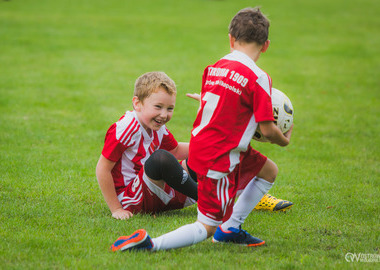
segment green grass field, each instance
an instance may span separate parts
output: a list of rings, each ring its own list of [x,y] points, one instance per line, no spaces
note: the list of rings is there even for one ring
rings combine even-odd
[[[380,243],[380,76],[380,3],[375,0],[266,1],[158,0],[125,1],[75,0],[60,1],[0,0],[0,269],[315,269],[379,269]],[[228,53],[227,27],[231,18],[242,7],[260,5],[271,21],[270,37],[272,45],[257,63],[273,78],[273,86],[284,91],[291,98],[295,111],[295,125],[291,144],[286,148],[254,142],[254,146],[277,163],[280,173],[271,194],[294,202],[294,208],[286,214],[254,212],[247,219],[243,228],[268,242],[266,246],[253,249],[233,246],[212,244],[211,239],[190,248],[154,253],[109,253],[108,248],[116,238],[143,227],[154,237],[196,220],[196,206],[155,216],[138,215],[127,221],[113,220],[100,192],[95,175],[95,166],[103,146],[105,132],[131,105],[134,80],[146,71],[163,70],[177,82],[178,96],[174,117],[168,126],[179,141],[188,141],[198,105],[184,96],[186,92],[199,92],[203,68]],[[377,255],[377,262],[346,261],[346,253]]]

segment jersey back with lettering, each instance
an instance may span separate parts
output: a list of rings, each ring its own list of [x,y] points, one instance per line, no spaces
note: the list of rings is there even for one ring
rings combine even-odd
[[[232,171],[240,161],[240,154],[246,151],[257,127],[257,123],[263,121],[274,121],[271,100],[271,78],[255,64],[255,62],[242,52],[235,50],[211,66],[206,67],[202,79],[201,106],[194,123],[190,141],[190,147],[188,164],[195,172],[215,179],[219,179]]]

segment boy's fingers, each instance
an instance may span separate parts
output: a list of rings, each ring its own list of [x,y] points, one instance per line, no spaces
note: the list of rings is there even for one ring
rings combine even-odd
[[[202,100],[201,99],[201,96],[200,95],[195,93],[193,94],[187,93],[186,96],[194,99],[198,101]]]

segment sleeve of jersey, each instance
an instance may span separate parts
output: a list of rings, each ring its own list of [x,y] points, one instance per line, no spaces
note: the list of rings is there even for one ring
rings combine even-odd
[[[164,149],[165,150],[170,151],[177,147],[178,146],[178,142],[177,141],[168,129],[166,127],[166,131],[163,137],[160,147],[160,149]]]
[[[268,93],[269,91],[267,92],[259,85],[258,84],[254,92],[254,111],[253,111],[255,118],[256,122],[269,121],[274,121],[272,104],[271,97]]]
[[[102,151],[102,155],[106,158],[114,162],[116,162],[121,158],[123,153],[128,147],[128,145],[125,145],[120,142],[116,137],[116,123],[114,123],[109,129],[106,134],[104,146]]]

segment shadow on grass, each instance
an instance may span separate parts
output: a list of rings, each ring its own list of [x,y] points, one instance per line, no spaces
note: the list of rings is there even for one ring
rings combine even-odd
[[[192,209],[183,209],[173,210],[157,213],[151,215],[158,217],[172,217],[177,218],[192,217],[197,218],[197,209],[196,207]]]

